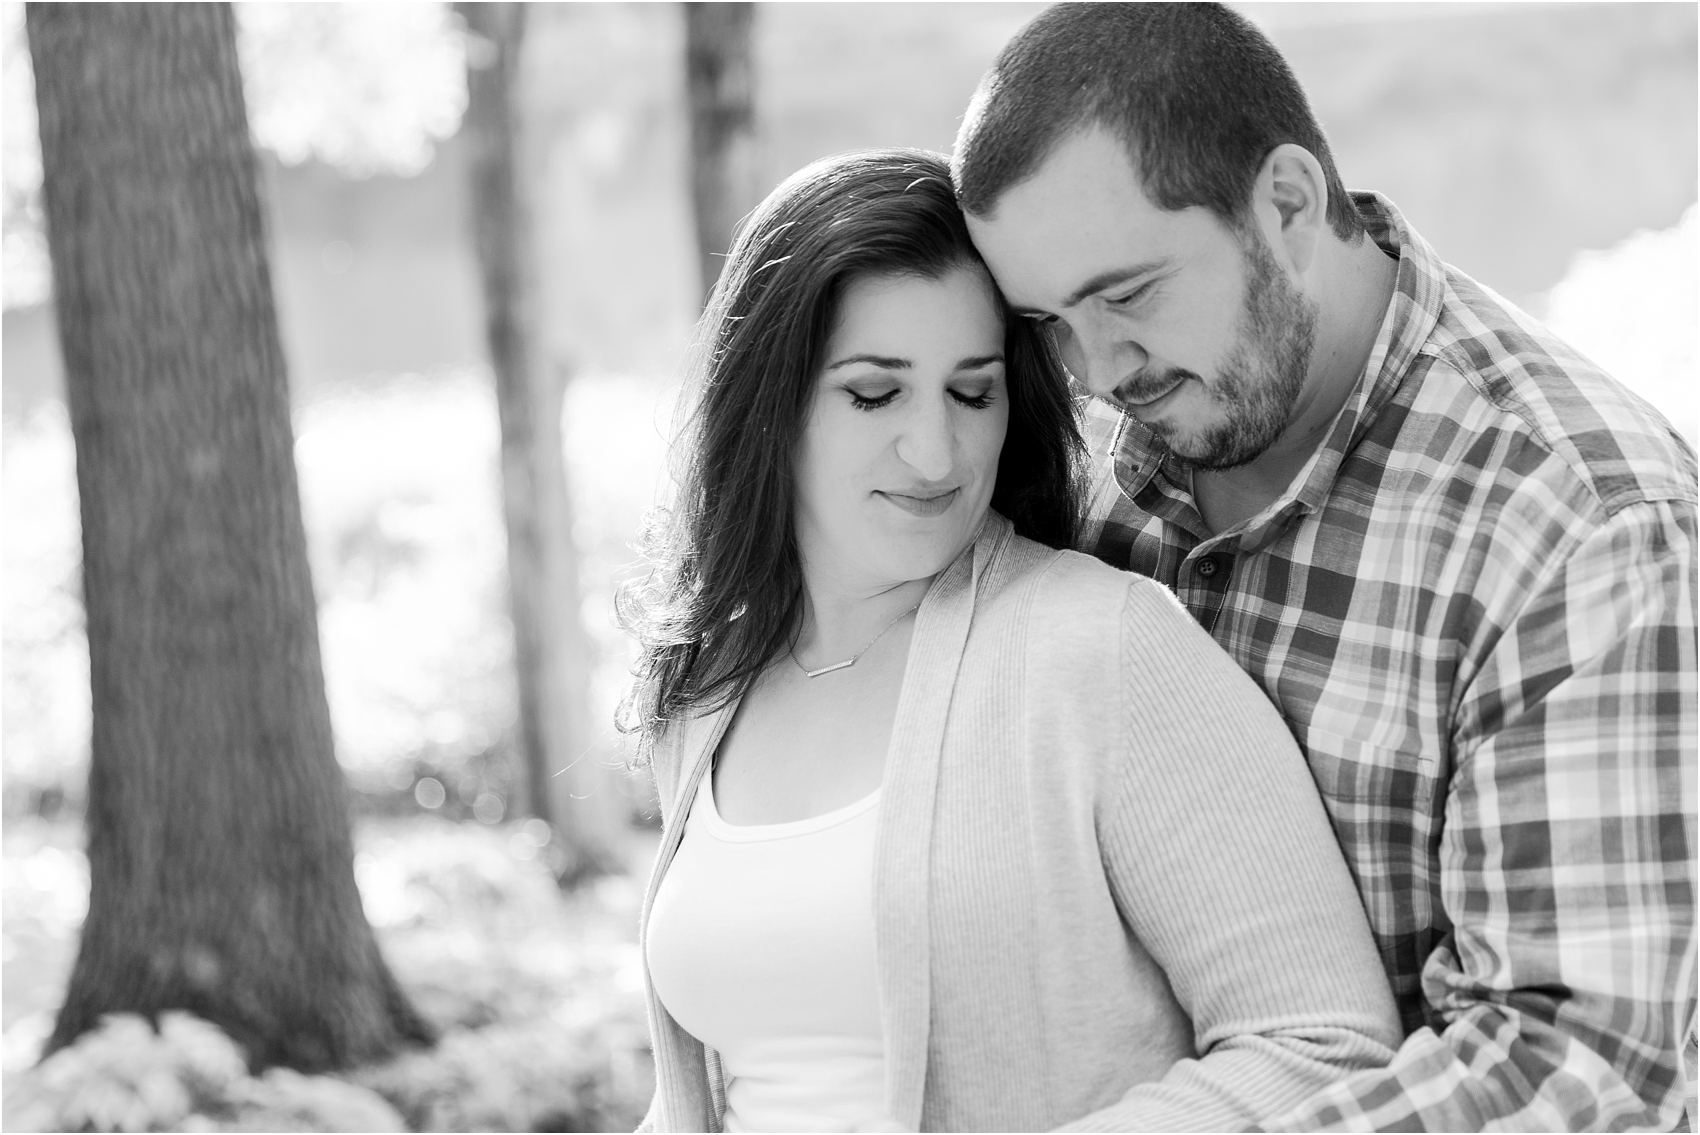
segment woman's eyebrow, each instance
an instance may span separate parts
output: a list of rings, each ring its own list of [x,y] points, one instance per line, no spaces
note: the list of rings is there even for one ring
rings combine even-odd
[[[857,363],[866,363],[884,369],[902,370],[912,368],[913,364],[910,360],[896,357],[880,356],[865,353],[848,356],[832,363],[826,368],[829,371]]]
[[[987,355],[969,357],[958,361],[957,370],[966,370],[975,369],[997,363],[1002,363],[1006,360],[1001,352]]]

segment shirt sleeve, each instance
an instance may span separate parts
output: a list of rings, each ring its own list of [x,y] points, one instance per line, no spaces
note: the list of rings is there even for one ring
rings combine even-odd
[[[1150,1131],[1245,1129],[1262,1116],[1291,1108],[1331,1081],[1390,1060],[1400,1035],[1393,1001],[1358,895],[1300,751],[1278,715],[1259,689],[1159,586],[1145,579],[1132,589],[1123,633],[1121,749],[1098,815],[1099,842],[1107,880],[1129,929],[1164,970],[1178,1002],[1193,1022],[1196,1058],[1180,1061],[1160,1080],[1136,1085],[1114,1104],[1076,1120],[1063,1130]]]
[[[1453,932],[1425,962],[1422,992],[1438,1023],[1409,1035],[1391,1065],[1331,1085],[1266,1130],[1670,1130],[1681,1120],[1685,1085],[1678,1047],[1695,1014],[1694,905],[1696,714],[1695,517],[1692,503],[1659,502],[1628,507],[1603,523],[1553,566],[1491,650],[1459,706],[1440,850],[1442,899]]]

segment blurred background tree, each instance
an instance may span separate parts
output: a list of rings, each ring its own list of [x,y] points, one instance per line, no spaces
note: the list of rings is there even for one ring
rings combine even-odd
[[[684,4],[686,27],[686,61],[690,122],[692,195],[703,296],[712,291],[733,238],[736,224],[757,202],[755,161],[753,25],[756,9],[750,2],[694,2]]]
[[[519,3],[465,3],[455,6],[468,29],[468,103],[464,131],[470,150],[471,202],[491,365],[494,373],[500,423],[509,605],[512,617],[524,807],[556,832],[564,883],[616,867],[619,830],[628,820],[620,796],[606,785],[607,773],[584,757],[591,749],[587,691],[591,648],[581,623],[577,553],[572,539],[573,511],[566,480],[561,421],[568,375],[566,366],[539,355],[534,332],[540,316],[529,167],[521,158],[527,142],[518,81],[523,64],[527,6]]]
[[[86,824],[92,891],[75,964],[48,1049],[66,1046],[110,1013],[185,1009],[220,1026],[243,1046],[257,1069],[279,1063],[316,1071],[369,1062],[434,1036],[393,980],[359,905],[343,776],[335,761],[295,472],[284,361],[274,313],[254,155],[248,133],[232,15],[227,5],[30,5],[27,18],[40,118],[44,202],[81,506],[93,726]]]

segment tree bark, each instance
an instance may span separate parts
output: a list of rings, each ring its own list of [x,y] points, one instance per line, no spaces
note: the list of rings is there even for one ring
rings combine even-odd
[[[693,205],[696,219],[703,297],[707,297],[717,280],[739,219],[754,205],[754,97],[752,35],[755,4],[746,2],[685,2],[687,84],[690,112]]]
[[[567,855],[556,865],[564,884],[616,867],[619,829],[624,823],[624,805],[607,772],[593,761],[588,705],[591,647],[581,619],[577,560],[565,463],[562,421],[567,373],[544,356],[536,335],[540,291],[535,238],[523,177],[523,118],[519,92],[526,5],[517,3],[463,3],[455,5],[472,35],[468,52],[468,106],[462,127],[469,135],[475,235],[485,298],[487,336],[498,396],[511,610],[527,808],[554,828]]]
[[[94,723],[86,824],[92,890],[76,963],[47,1051],[66,1045],[108,1013],[186,1009],[221,1026],[246,1048],[252,1065],[321,1070],[365,1062],[432,1035],[382,961],[355,885],[345,783],[334,756],[296,477],[285,367],[275,316],[255,158],[249,139],[230,8],[225,4],[29,4],[26,17],[40,116],[45,208],[80,499]]]

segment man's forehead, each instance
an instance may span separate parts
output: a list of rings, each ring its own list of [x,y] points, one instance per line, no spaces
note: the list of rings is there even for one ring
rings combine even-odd
[[[969,231],[1013,304],[1050,307],[1092,278],[1115,268],[1172,254],[1175,215],[1156,208],[1145,195],[1118,141],[1087,137],[1064,142],[1031,177],[1009,188],[987,215],[968,217]]]
[[[1073,129],[1053,145],[1027,176],[1005,188],[986,217],[994,222],[1011,209],[1030,212],[1035,204],[1090,196],[1114,200],[1126,208],[1157,209],[1145,192],[1137,161],[1117,135],[1103,125],[1089,124]]]

